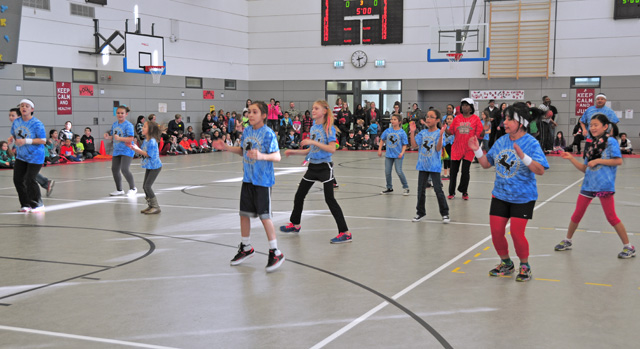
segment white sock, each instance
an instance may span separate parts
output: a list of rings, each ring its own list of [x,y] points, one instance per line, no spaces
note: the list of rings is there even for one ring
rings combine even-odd
[[[270,249],[275,249],[275,255],[278,256],[282,253],[277,249],[277,239],[274,239],[269,241]]]
[[[628,244],[624,244],[623,249],[625,247],[630,248],[633,246],[629,243]]]
[[[250,250],[251,246],[250,241],[250,237],[242,237],[242,244],[245,246],[245,250]]]
[[[565,238],[565,241],[569,242],[573,242],[571,241],[573,240]]]

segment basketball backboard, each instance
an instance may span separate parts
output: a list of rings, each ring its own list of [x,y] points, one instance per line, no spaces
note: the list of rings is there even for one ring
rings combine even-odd
[[[164,57],[164,38],[156,36],[139,34],[127,32],[125,35],[125,56],[123,62],[124,72],[133,73],[150,74],[150,72],[145,70],[146,66],[167,66]],[[166,75],[166,68],[162,74]]]
[[[449,62],[448,54],[463,54],[459,61],[486,61],[490,60],[490,48],[488,47],[487,32],[487,23],[476,24],[449,26],[432,26],[431,35],[431,47],[427,52],[427,60],[430,62]]]

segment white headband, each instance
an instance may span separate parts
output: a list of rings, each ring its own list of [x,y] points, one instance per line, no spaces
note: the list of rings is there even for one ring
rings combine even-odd
[[[601,97],[605,98],[606,99],[607,99],[606,95],[602,93],[600,93],[596,95],[596,98]]]
[[[513,119],[515,120],[522,124],[525,127],[527,127],[529,123],[529,121],[528,121],[522,117],[520,117],[514,110]]]
[[[34,104],[31,100],[25,99],[24,99],[20,101],[20,104],[24,103],[29,105],[33,108],[35,108]]]

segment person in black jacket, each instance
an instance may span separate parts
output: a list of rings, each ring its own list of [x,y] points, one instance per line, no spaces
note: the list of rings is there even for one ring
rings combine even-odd
[[[491,99],[488,106],[485,110],[489,112],[489,117],[491,121],[491,132],[489,135],[489,142],[488,147],[490,148],[496,140],[497,136],[497,128],[500,124],[502,120],[501,115],[501,110],[495,106],[495,100]]]
[[[179,137],[181,138],[185,130],[184,124],[182,121],[182,117],[180,114],[176,114],[175,119],[169,122],[168,125],[168,134],[173,135],[174,135],[178,138]]]

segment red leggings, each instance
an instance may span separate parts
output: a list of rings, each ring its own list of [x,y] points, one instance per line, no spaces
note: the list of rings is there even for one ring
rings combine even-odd
[[[615,211],[615,204],[613,195],[607,195],[599,198],[607,220],[613,226],[617,225],[621,221],[618,217]],[[576,224],[580,222],[587,208],[593,199],[583,195],[579,195],[576,205],[576,208],[570,220]]]
[[[525,231],[528,220],[526,219],[513,217],[509,218],[491,215],[490,218],[490,227],[494,246],[499,256],[504,256],[509,254],[508,249],[508,243],[506,237],[506,227],[507,223],[511,218],[511,234],[515,247],[516,253],[520,259],[526,259],[529,255],[529,245],[525,235]]]

